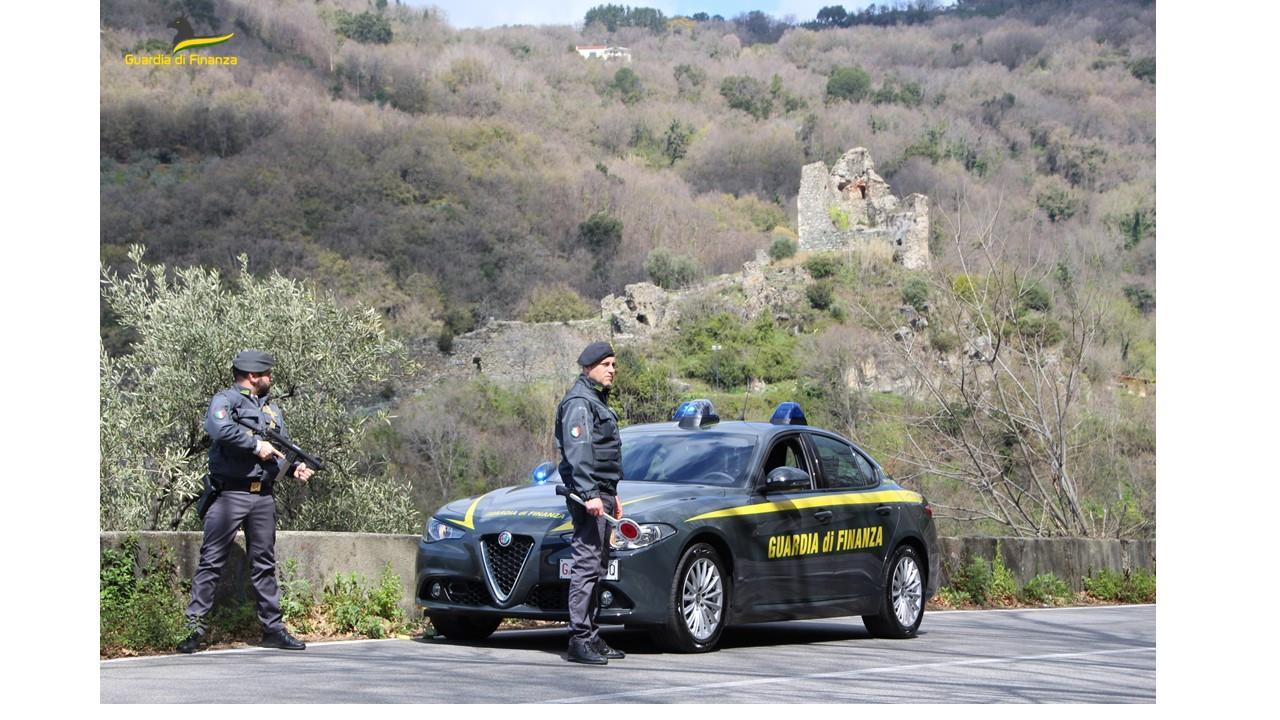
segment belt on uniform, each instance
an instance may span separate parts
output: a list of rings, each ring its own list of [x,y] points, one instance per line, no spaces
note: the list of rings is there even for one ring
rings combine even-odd
[[[268,492],[270,491],[269,485],[260,480],[234,479],[223,479],[221,489],[223,492],[230,491],[242,491],[257,494],[262,494],[265,486]]]

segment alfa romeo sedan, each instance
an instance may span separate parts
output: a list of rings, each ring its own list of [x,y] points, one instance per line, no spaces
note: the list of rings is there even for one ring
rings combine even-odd
[[[628,540],[613,532],[607,576],[601,586],[599,622],[648,629],[663,647],[684,653],[714,650],[727,624],[859,615],[873,637],[906,638],[915,636],[939,579],[939,551],[931,507],[923,497],[894,483],[870,456],[840,435],[808,425],[796,403],[782,403],[769,423],[720,422],[710,401],[682,403],[671,422],[636,425],[621,430],[624,480],[618,487],[625,515],[640,527]],[[505,617],[566,621],[572,526],[554,464],[544,463],[534,470],[532,482],[448,503],[428,520],[416,554],[416,602],[440,634],[453,639],[475,641],[488,637]]]

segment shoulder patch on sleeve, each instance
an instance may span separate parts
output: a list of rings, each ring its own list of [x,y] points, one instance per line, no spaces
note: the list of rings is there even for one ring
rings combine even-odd
[[[587,406],[584,402],[571,404],[566,410],[563,421],[565,442],[584,443],[590,441],[591,416]]]

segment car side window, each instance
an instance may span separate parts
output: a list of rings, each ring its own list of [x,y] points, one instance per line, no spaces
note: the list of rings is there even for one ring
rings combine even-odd
[[[876,476],[869,462],[851,447],[844,443],[831,438],[814,434],[810,435],[818,454],[818,460],[823,472],[824,487],[834,489],[864,489],[876,486]]]
[[[772,447],[765,461],[763,469],[765,478],[773,470],[779,467],[793,467],[809,473],[810,471],[806,463],[801,440],[797,434],[778,440]]]

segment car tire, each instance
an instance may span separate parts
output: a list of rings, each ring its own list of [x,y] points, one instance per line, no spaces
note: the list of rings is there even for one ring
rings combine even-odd
[[[669,594],[667,623],[652,633],[658,644],[668,650],[684,653],[696,653],[714,650],[726,625],[731,589],[725,566],[714,547],[706,543],[696,543],[686,550],[677,566]]]
[[[924,599],[925,577],[921,561],[915,549],[907,545],[901,545],[895,549],[885,570],[880,595],[880,613],[862,616],[863,623],[872,636],[880,638],[904,639],[916,636],[924,614]]]
[[[496,630],[502,618],[454,616],[433,616],[429,618],[438,635],[457,641],[477,641],[486,639]]]

